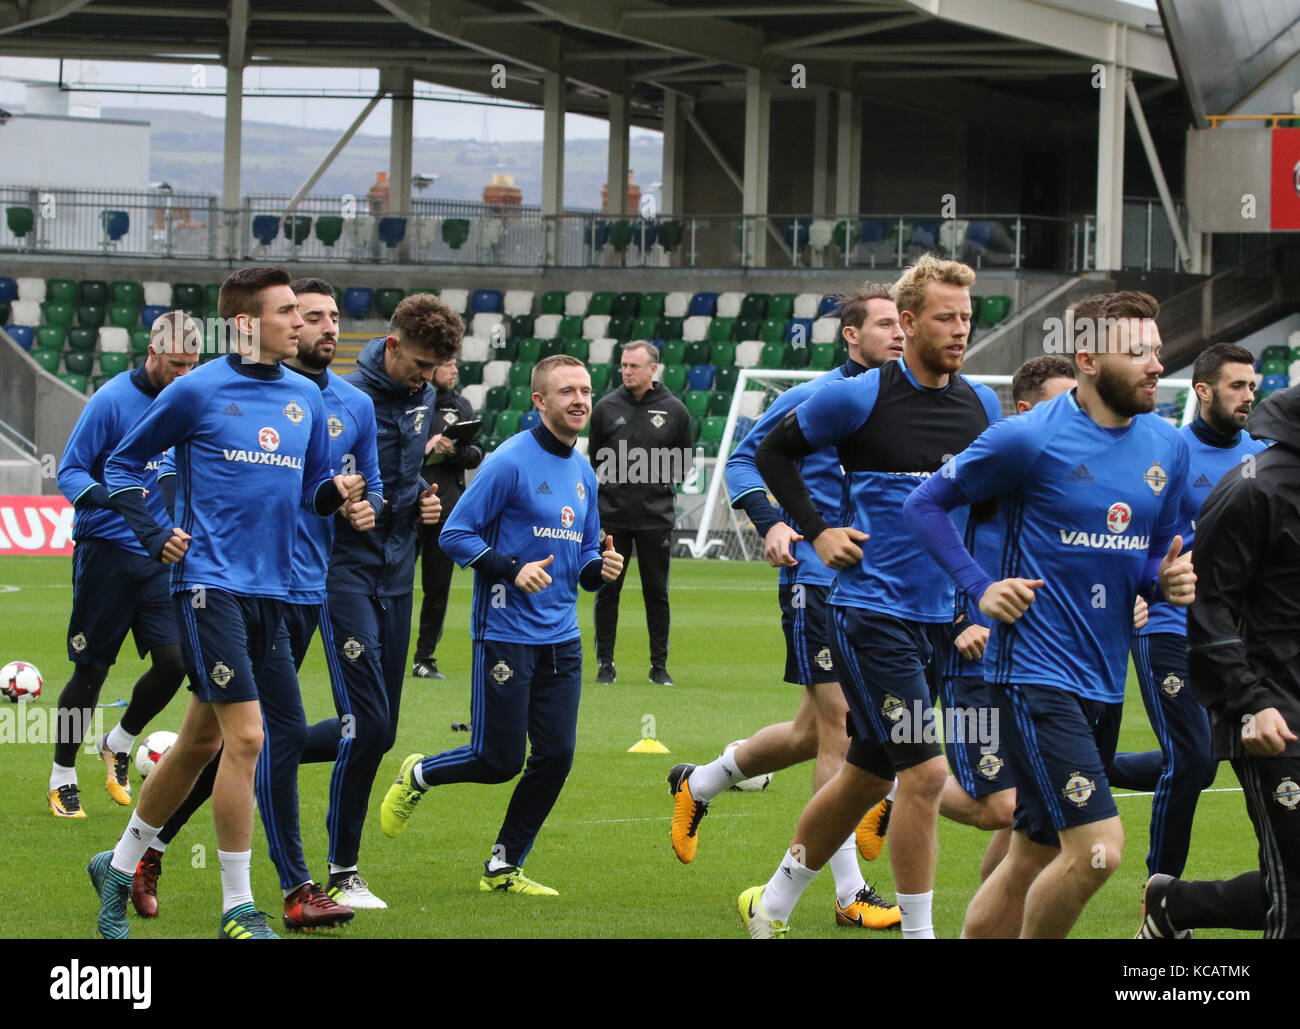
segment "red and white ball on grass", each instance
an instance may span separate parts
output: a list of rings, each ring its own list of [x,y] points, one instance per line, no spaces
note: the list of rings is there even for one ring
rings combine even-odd
[[[749,778],[732,784],[729,789],[749,792],[765,790],[770,784],[773,777],[773,773],[766,773],[761,775]],[[743,739],[732,742],[725,747],[723,753],[731,751],[746,741]]]
[[[154,769],[157,763],[162,757],[175,743],[177,739],[177,734],[167,730],[157,730],[146,737],[137,750],[135,760],[136,767],[142,779],[146,778]]]
[[[35,666],[27,662],[16,661],[6,664],[0,671],[0,691],[12,702],[32,700],[39,697],[44,681]]]

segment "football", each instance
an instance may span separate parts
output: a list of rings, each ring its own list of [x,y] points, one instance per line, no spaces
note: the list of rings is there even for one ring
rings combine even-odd
[[[758,791],[765,790],[771,782],[773,777],[772,773],[768,773],[740,781],[729,786],[731,790],[747,791]],[[746,741],[742,739],[728,744],[723,753],[730,751]]]
[[[9,700],[16,703],[21,700],[30,700],[39,697],[43,684],[42,678],[35,666],[26,662],[16,661],[5,665],[0,671],[0,689]]]
[[[137,750],[135,760],[136,767],[142,779],[147,778],[163,755],[172,747],[177,738],[177,733],[165,730],[158,730],[146,737]]]

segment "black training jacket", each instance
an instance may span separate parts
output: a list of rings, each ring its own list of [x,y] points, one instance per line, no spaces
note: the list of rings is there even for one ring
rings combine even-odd
[[[1300,736],[1300,386],[1270,395],[1254,412],[1246,429],[1256,437],[1276,442],[1222,479],[1210,493],[1198,517],[1193,560],[1197,576],[1196,599],[1188,613],[1189,672],[1196,698],[1210,711],[1214,757],[1226,760],[1246,754],[1240,737],[1244,718],[1268,707],[1277,708],[1293,732]],[[1300,755],[1300,743],[1287,744],[1287,756]]]
[[[468,469],[477,468],[484,458],[484,449],[481,442],[481,431],[476,430],[471,438],[464,442],[453,441],[455,448],[451,455],[441,455],[431,452],[426,455],[423,476],[426,483],[438,485],[438,494],[443,507],[443,522],[450,516],[452,509],[465,490],[464,472]],[[430,431],[430,438],[443,432],[448,425],[476,418],[469,400],[453,389],[439,389],[436,394],[433,422]]]

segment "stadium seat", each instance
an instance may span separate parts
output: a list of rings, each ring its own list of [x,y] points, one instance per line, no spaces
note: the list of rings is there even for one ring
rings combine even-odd
[[[514,359],[534,364],[540,359],[541,355],[542,340],[535,337],[525,337],[519,341]]]
[[[86,375],[76,373],[66,372],[58,376],[61,381],[76,391],[83,394],[87,392],[88,384]]]
[[[1259,370],[1260,374],[1265,377],[1280,375],[1286,375],[1288,370],[1288,362],[1284,359],[1280,360],[1264,356],[1261,359]],[[1265,349],[1265,355],[1272,351],[1276,353],[1275,348],[1270,348]]]
[[[711,441],[698,440],[696,446],[697,456],[703,458],[717,458],[719,455],[719,442]]]
[[[481,415],[485,414],[487,388],[480,383],[466,383],[461,391],[466,400],[470,403],[473,410]],[[484,418],[484,431],[487,432],[486,418]]]
[[[369,287],[347,287],[344,292],[343,301],[344,312],[351,318],[355,320],[361,320],[368,317],[372,304],[374,290]]]
[[[504,323],[504,316],[499,313],[491,312],[481,312],[472,314],[467,324],[467,330],[470,334],[491,340],[498,339],[503,339],[509,334]]]
[[[521,290],[509,290],[504,293],[502,311],[507,317],[524,316],[530,316],[532,312],[533,292]]]
[[[645,292],[641,296],[638,312],[640,317],[662,317],[665,313],[664,308],[665,300],[668,294],[664,292]]]
[[[78,326],[67,330],[67,344],[70,350],[85,351],[93,351],[97,338],[97,330],[89,327]]]
[[[485,363],[489,360],[497,359],[497,355],[493,354],[488,338],[471,335],[467,335],[462,340],[460,358],[461,362],[480,363]]]
[[[1272,375],[1265,375],[1260,382],[1260,391],[1266,394],[1288,388],[1290,384],[1289,377],[1285,374],[1274,374]]]
[[[154,322],[171,308],[164,305],[146,305],[140,309],[138,323],[128,328],[151,328]]]
[[[723,316],[716,316],[709,322],[705,338],[711,343],[718,343],[727,342],[731,340],[736,318]]]
[[[983,297],[979,295],[971,295],[971,320],[972,326],[978,325],[983,306]]]
[[[741,305],[747,296],[742,292],[734,292],[730,291],[718,294],[716,304],[716,316],[734,319],[741,316]]]
[[[140,322],[140,308],[134,305],[114,303],[108,310],[108,324],[118,327],[128,330],[137,326]]]
[[[665,317],[683,318],[688,315],[692,297],[691,293],[683,292],[670,292],[665,295],[664,312]]]
[[[982,300],[979,324],[986,328],[992,327],[1006,318],[1011,308],[1011,298],[1007,296],[984,296]]]
[[[14,278],[5,276],[0,276],[0,303],[9,303],[18,298],[18,286],[17,282]]]
[[[565,315],[560,321],[557,334],[563,339],[574,339],[583,337],[583,317],[579,315]]]
[[[665,340],[660,347],[660,362],[667,365],[681,365],[685,363],[685,343],[681,340]]]
[[[686,389],[688,377],[690,370],[687,366],[680,364],[661,365],[662,373],[662,385],[675,394],[680,394]]]
[[[503,385],[495,385],[487,388],[486,395],[486,408],[497,411],[503,410],[508,406],[510,395],[510,387]]]
[[[441,231],[441,239],[448,247],[454,250],[459,250],[469,238],[470,232],[470,220],[463,218],[447,218],[442,220]]]
[[[130,331],[123,327],[105,326],[98,330],[98,348],[101,352],[118,353],[124,354],[130,351]]]
[[[219,309],[220,283],[209,283],[204,286],[204,292],[206,300],[205,309],[209,317],[218,317]]]
[[[11,302],[0,302],[0,325],[8,323],[10,319],[11,311]]]
[[[474,291],[472,295],[470,309],[475,315],[487,313],[500,314],[502,310],[502,304],[503,296],[501,291],[490,289],[479,289]]]
[[[174,283],[171,288],[169,303],[174,307],[192,314],[201,314],[206,308],[205,294],[202,286],[192,283]]]
[[[66,328],[61,325],[44,325],[36,328],[33,346],[39,349],[47,349],[62,350],[66,340]]]
[[[611,291],[599,291],[591,294],[586,313],[589,316],[612,316],[612,309],[616,294]]]
[[[726,416],[729,412],[733,393],[719,390],[715,390],[710,393],[709,415],[717,415]]]
[[[144,304],[144,291],[140,283],[132,281],[113,281],[110,285],[111,304],[127,304],[138,308]]]
[[[464,360],[462,351],[462,359],[458,360],[458,372],[457,377],[460,387],[475,385],[481,385],[483,368],[485,362],[473,360]]]
[[[10,324],[5,330],[14,341],[23,349],[28,351],[32,349],[34,338],[34,328],[28,325],[18,324]]]
[[[811,344],[812,329],[814,321],[805,319],[792,319],[787,322],[783,341],[807,347]]]
[[[668,340],[682,340],[685,321],[684,317],[665,314],[660,320],[661,338]]]
[[[811,348],[811,353],[809,369],[819,371],[832,369],[839,363],[838,344],[830,342],[815,342]]]
[[[810,340],[811,344],[834,343],[838,340],[840,333],[840,324],[838,319],[833,317],[821,317],[812,322]],[[804,321],[799,318],[794,321]]]
[[[507,384],[512,388],[530,385],[533,365],[517,361],[510,364],[508,372]]]
[[[591,379],[593,393],[604,391],[608,386],[610,379],[610,367],[606,364],[596,364],[587,366]]]
[[[548,339],[543,339],[539,340],[539,357],[544,358],[562,353],[564,341],[563,337],[555,337]]]
[[[106,316],[106,310],[102,304],[92,303],[84,303],[77,310],[77,318],[79,326],[98,328],[104,324]]]
[[[735,363],[737,367],[748,368],[758,366],[765,344],[760,341],[741,341],[737,346]]]
[[[568,316],[585,316],[588,312],[588,308],[592,295],[590,291],[571,291],[565,295],[564,314]]]
[[[333,246],[343,234],[344,220],[341,216],[333,215],[321,215],[316,218],[315,229],[315,236],[322,245],[328,248]]]
[[[830,318],[837,317],[836,312],[839,308],[840,301],[835,297],[827,295],[821,298],[817,303],[817,313],[813,317],[820,318]],[[801,316],[795,315],[796,319]]]
[[[531,429],[540,423],[540,412],[534,408],[523,413],[519,425],[519,431],[526,431]]]
[[[609,242],[616,253],[623,253],[633,240],[633,230],[632,223],[625,219],[620,219],[610,223],[609,236]]]
[[[107,281],[97,280],[82,280],[79,285],[79,300],[81,304],[89,304],[107,307],[109,300],[109,287]]]
[[[702,391],[687,391],[682,398],[684,404],[691,415],[702,418],[707,415],[710,396],[710,391],[704,390]]]
[[[721,442],[724,433],[726,420],[724,416],[712,415],[704,418],[701,427],[700,442],[717,444]]]
[[[752,429],[757,419],[738,415],[733,434],[733,446],[743,440]]]
[[[457,288],[441,289],[438,294],[442,302],[451,310],[457,314],[463,316],[467,314],[470,297],[469,290]]]
[[[95,358],[92,351],[73,351],[69,350],[64,356],[65,371],[84,376],[89,374],[93,366]]]
[[[565,311],[566,292],[562,291],[549,291],[543,293],[540,302],[540,314],[545,315],[563,315]]]
[[[510,371],[514,363],[501,360],[493,360],[484,364],[482,379],[483,384],[490,388],[504,385],[508,382]]]
[[[101,353],[99,357],[99,371],[101,375],[113,376],[127,369],[128,365],[128,355],[124,353]]]
[[[312,219],[309,215],[301,214],[291,214],[286,216],[284,220],[283,231],[285,238],[290,240],[296,246],[302,244],[310,235]]]
[[[683,363],[689,366],[699,365],[708,363],[710,352],[710,345],[705,341],[700,340],[687,343],[684,350]]]
[[[563,347],[563,353],[577,358],[585,363],[587,362],[589,356],[590,340],[580,338],[576,339],[566,340]]]
[[[787,322],[777,319],[766,319],[762,325],[759,338],[765,343],[771,343],[784,342]]]
[[[514,434],[519,431],[521,419],[526,408],[509,408],[499,412],[496,417],[494,428],[494,435],[504,438]]]
[[[13,306],[13,318],[23,324],[35,324],[43,316],[44,324],[57,325],[67,327],[73,323],[74,309],[71,304],[57,301],[48,301],[39,306],[27,301],[17,301]]]
[[[505,316],[509,327],[509,336],[523,338],[533,336],[535,319],[530,313],[524,313]]]
[[[615,316],[610,319],[607,332],[608,336],[624,342],[632,338],[634,325],[634,319],[626,316]]]
[[[710,292],[699,292],[692,296],[688,312],[688,316],[705,316],[712,317],[716,312],[716,304],[718,294]]]
[[[787,347],[784,360],[784,368],[792,370],[802,370],[809,365],[811,357],[811,345],[805,342],[797,344],[793,343]]]
[[[682,338],[687,342],[707,340],[712,316],[692,315],[684,320],[682,332]]]
[[[149,347],[151,334],[150,329],[142,328],[138,328],[131,331],[131,349],[134,354],[139,355],[146,355]]]
[[[759,367],[763,369],[781,369],[784,363],[786,348],[784,343],[765,343],[762,349],[759,363]]]
[[[35,224],[35,216],[31,208],[15,206],[6,208],[6,223],[11,234],[20,239],[26,237],[32,230]]]
[[[377,224],[378,236],[385,246],[391,249],[401,244],[405,237],[407,224],[407,219],[403,217],[391,216],[379,217]]]
[[[100,216],[102,225],[106,238],[105,243],[111,243],[115,244],[125,237],[129,230],[130,220],[128,212],[123,210],[102,210]]]
[[[720,342],[712,344],[710,351],[710,363],[716,367],[735,366],[736,345],[732,343]]]
[[[74,280],[64,279],[51,279],[46,282],[46,303],[64,303],[74,307],[80,300],[80,287]],[[20,298],[26,300],[28,296],[24,295]]]
[[[532,408],[532,392],[530,386],[516,386],[510,388],[510,394],[509,409],[515,411],[522,412]]]
[[[740,369],[733,365],[728,366],[719,366],[714,380],[714,390],[724,392],[728,394],[734,392],[739,377]]]
[[[687,388],[692,391],[707,391],[712,389],[713,381],[717,369],[711,364],[700,364],[691,367],[688,377]]]
[[[647,340],[661,338],[661,319],[656,315],[637,317],[633,324],[632,334],[634,338]]]
[[[554,338],[558,334],[561,321],[564,316],[545,312],[534,319],[533,333],[537,338],[544,339]]]
[[[608,331],[608,327],[611,320],[611,315],[602,313],[594,313],[586,316],[582,321],[581,336],[588,339],[606,338],[611,335]],[[613,294],[607,294],[612,301]]]
[[[40,303],[48,299],[57,299],[52,297],[47,297],[47,282],[43,279],[31,277],[18,277],[16,280],[18,293],[16,298]],[[73,283],[71,297],[67,298],[69,302],[75,299],[75,283]]]
[[[1280,362],[1283,364],[1289,364],[1290,358],[1290,348],[1284,345],[1271,345],[1264,348],[1260,355],[1260,359],[1266,366],[1271,362]]]
[[[43,370],[51,374],[57,374],[62,355],[59,351],[35,349],[31,351],[30,356],[40,365]]]
[[[641,294],[633,292],[623,292],[616,295],[613,302],[611,313],[614,317],[623,317],[635,319],[640,315]]]
[[[253,216],[251,226],[251,232],[254,238],[263,246],[268,246],[274,241],[280,230],[280,220],[278,216],[267,214]]]
[[[761,321],[768,317],[776,317],[768,312],[769,298],[767,294],[759,293],[750,293],[744,297],[740,309],[739,315],[742,319]]]
[[[375,289],[373,296],[373,306],[376,314],[385,319],[390,319],[399,304],[406,294],[401,288],[392,287]]]
[[[793,313],[795,294],[782,293],[774,294],[767,298],[767,307],[765,315],[757,315],[758,318],[770,317],[775,319],[799,317]],[[810,315],[802,317],[813,317]]]
[[[741,396],[738,412],[740,418],[756,420],[761,416],[765,408],[767,400],[767,393],[762,390],[746,390]],[[739,432],[739,425],[736,431]]]
[[[610,364],[619,341],[608,338],[599,338],[592,340],[589,350],[589,364]]]

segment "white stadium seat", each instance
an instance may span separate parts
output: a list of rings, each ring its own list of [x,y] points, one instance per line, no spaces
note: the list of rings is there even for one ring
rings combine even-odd
[[[702,341],[707,339],[709,327],[712,320],[710,316],[689,316],[683,324],[683,340],[687,342]]]
[[[494,360],[484,365],[483,372],[483,385],[488,388],[507,384],[511,362],[502,360]]]
[[[614,350],[618,344],[618,340],[611,338],[594,338],[589,346],[588,364],[608,364],[612,359]]]
[[[438,296],[446,306],[456,313],[462,315],[466,312],[468,305],[469,291],[462,289],[441,289]]]
[[[574,291],[567,294],[565,301],[565,314],[569,316],[576,315],[586,315],[592,293],[584,291]]]
[[[822,295],[818,293],[800,293],[795,298],[793,308],[793,317],[799,319],[807,319],[816,318]]]
[[[483,384],[473,384],[462,387],[461,394],[468,401],[475,412],[482,411],[486,402],[487,386]]]
[[[170,307],[172,299],[172,287],[170,283],[164,282],[148,281],[143,283],[144,305]]]
[[[40,302],[23,298],[11,302],[11,310],[10,323],[35,327],[41,324],[42,314]]]
[[[509,290],[504,293],[503,306],[503,313],[508,316],[517,316],[531,314],[534,294],[532,291],[516,290]]]
[[[716,316],[738,318],[745,294],[741,292],[725,292],[718,295],[716,306]]]
[[[557,336],[560,322],[562,316],[552,314],[538,315],[534,322],[533,337],[541,339],[552,339]]]
[[[669,292],[665,299],[664,315],[668,317],[684,317],[688,314],[690,302],[693,294],[686,292]]]
[[[113,326],[103,326],[98,331],[98,346],[100,351],[108,353],[127,353],[130,349],[130,335],[127,329]]]
[[[815,320],[812,327],[811,343],[832,343],[837,341],[840,331],[840,323],[838,318],[830,317],[823,317]]]
[[[44,301],[46,297],[46,284],[44,279],[36,278],[17,278],[18,299],[39,303]]]
[[[602,338],[606,336],[611,318],[609,315],[589,315],[584,318],[582,329],[582,338],[591,339]]]
[[[767,394],[762,390],[747,390],[742,393],[739,406],[738,416],[755,419],[759,418],[763,412]]]
[[[471,322],[471,335],[489,339],[493,338],[493,327],[505,321],[503,315],[499,313],[486,313],[482,312],[473,315]]]
[[[757,366],[760,360],[764,344],[760,341],[743,341],[737,345],[735,363],[736,367],[751,368]]]
[[[463,337],[460,359],[469,362],[486,362],[490,359],[491,353],[490,341],[486,338],[474,335]]]

